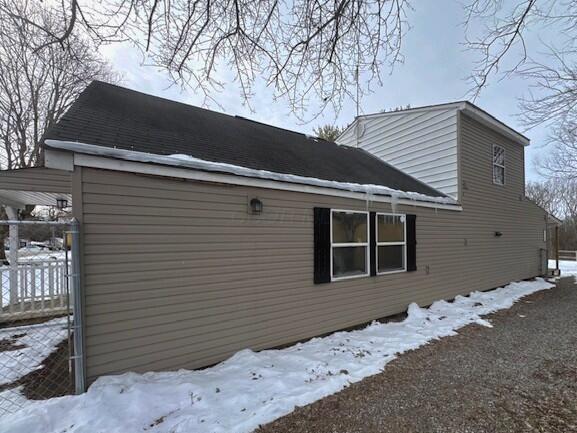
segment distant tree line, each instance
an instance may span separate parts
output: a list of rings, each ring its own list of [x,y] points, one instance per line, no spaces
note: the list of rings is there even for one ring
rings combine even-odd
[[[529,182],[526,187],[526,195],[547,211],[558,218],[562,221],[559,232],[560,249],[565,250],[577,250],[577,179],[571,178],[560,178],[556,177],[543,182]]]

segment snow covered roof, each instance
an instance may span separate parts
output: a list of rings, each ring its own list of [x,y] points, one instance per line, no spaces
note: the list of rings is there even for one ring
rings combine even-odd
[[[331,181],[323,179],[286,174],[248,168],[224,163],[220,163],[202,160],[188,155],[177,154],[171,155],[161,155],[107,147],[88,144],[47,139],[46,146],[50,149],[62,150],[75,153],[142,163],[146,163],[211,172],[231,174],[236,176],[266,180],[284,183],[297,184],[323,188],[327,188],[369,195],[384,195],[392,198],[417,202],[424,202],[439,205],[457,206],[456,201],[446,196],[431,196],[416,192],[397,190],[381,185]]]
[[[166,165],[191,166],[199,170],[218,171],[245,176],[279,180],[317,185],[321,183],[350,190],[392,195],[395,191],[411,195],[419,200],[454,202],[442,193],[395,168],[362,149],[344,146],[296,132],[172,101],[101,82],[95,80],[79,97],[59,122],[48,131],[44,138],[55,143],[85,143],[102,148],[135,152],[141,155],[115,153],[115,158],[135,157]],[[89,152],[85,146],[82,151]],[[157,157],[165,158],[161,162]]]

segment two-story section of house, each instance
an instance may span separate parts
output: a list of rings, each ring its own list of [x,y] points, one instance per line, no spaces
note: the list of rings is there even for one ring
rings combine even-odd
[[[546,213],[525,196],[525,167],[524,150],[530,143],[529,139],[473,104],[464,101],[360,116],[336,139],[339,144],[361,148],[419,180],[454,198],[464,208],[458,226],[463,229],[463,242],[474,247],[463,250],[465,262],[479,264],[478,278],[483,281],[492,268],[496,273],[511,266],[534,267],[538,262],[543,271],[546,267],[546,252],[543,247],[527,248],[529,238],[546,239],[547,233],[543,223]],[[489,239],[490,235],[498,239]]]
[[[476,127],[476,135],[479,137],[497,132],[499,136],[496,141],[506,141],[514,145],[505,153],[503,147],[496,142],[487,149],[492,152],[494,148],[496,164],[502,164],[506,153],[513,171],[510,178],[513,183],[524,180],[523,147],[529,145],[529,139],[469,102],[465,101],[359,116],[346,129],[336,141],[342,145],[362,148],[419,180],[460,201],[466,184],[462,178],[464,168],[461,159],[464,151],[468,151],[472,145],[469,130]],[[505,185],[503,168],[496,168],[495,184]]]

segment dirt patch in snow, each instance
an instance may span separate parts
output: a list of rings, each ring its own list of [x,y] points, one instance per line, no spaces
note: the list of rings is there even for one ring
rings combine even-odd
[[[36,327],[26,328],[30,325],[40,325],[58,320],[65,316],[43,318],[36,318],[15,323],[10,326],[0,327],[4,337],[0,340],[0,353],[4,353],[7,364],[4,368],[16,372],[23,371],[23,375],[14,374],[15,378],[9,382],[0,384],[0,392],[8,390],[15,390],[14,394],[5,394],[4,398],[10,399],[12,395],[17,399],[23,397],[30,400],[43,400],[72,393],[73,389],[71,375],[69,371],[69,346],[66,331],[51,324],[44,329]],[[37,355],[45,352],[44,358]],[[9,366],[11,362],[15,364],[11,367]],[[62,334],[61,339],[57,337]],[[13,333],[10,328],[14,328]]]
[[[20,379],[18,385],[23,385],[22,394],[30,400],[41,400],[74,393],[69,366],[69,348],[68,341],[65,340],[58,344],[56,350],[49,355],[43,362],[42,367],[28,374]]]
[[[5,338],[1,340],[0,341],[0,352],[13,351],[15,351],[23,348],[27,346],[17,343],[17,340],[25,335],[24,333],[20,333],[10,336],[9,338]]]
[[[69,371],[69,354],[68,341],[64,339],[56,348],[42,363],[41,367],[11,383],[0,385],[0,392],[22,386],[21,392],[28,400],[42,400],[69,394],[73,393],[72,382]]]

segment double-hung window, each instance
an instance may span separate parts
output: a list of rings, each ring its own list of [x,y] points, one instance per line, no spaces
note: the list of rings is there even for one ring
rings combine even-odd
[[[376,218],[376,235],[377,273],[380,274],[394,272],[406,271],[406,215],[377,213]]]
[[[493,145],[493,183],[499,185],[505,185],[505,149],[498,145]]]
[[[314,207],[313,255],[314,259],[314,284],[321,284],[353,278],[373,276],[397,272],[410,272],[417,271],[416,214],[382,213]]]
[[[343,210],[331,210],[331,279],[334,280],[366,276],[369,275],[369,229],[368,212]]]

